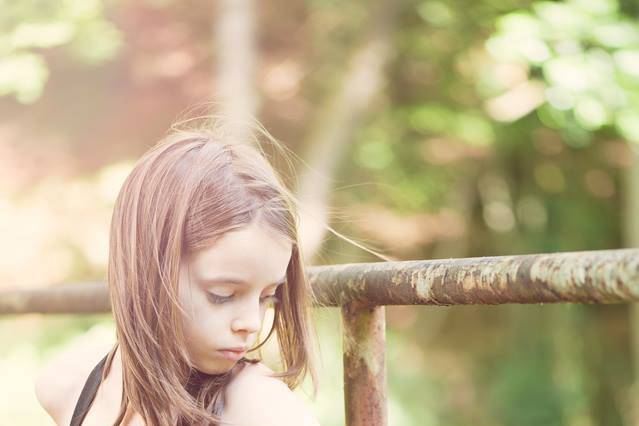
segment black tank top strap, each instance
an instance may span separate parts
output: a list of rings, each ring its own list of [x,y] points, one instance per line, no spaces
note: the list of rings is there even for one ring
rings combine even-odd
[[[94,368],[89,375],[85,383],[77,402],[70,422],[70,426],[81,426],[82,423],[94,399],[101,381],[102,371],[108,356],[108,353]]]

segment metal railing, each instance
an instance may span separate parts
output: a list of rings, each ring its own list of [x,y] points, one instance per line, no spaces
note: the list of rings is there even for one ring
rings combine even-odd
[[[609,250],[431,260],[346,264],[308,267],[308,275],[319,305],[341,307],[343,330],[344,390],[347,426],[387,426],[385,343],[385,305],[450,305],[523,303],[622,303],[639,301],[639,249]],[[106,284],[92,282],[33,289],[5,290],[0,292],[0,314],[45,313],[96,313],[109,311]]]

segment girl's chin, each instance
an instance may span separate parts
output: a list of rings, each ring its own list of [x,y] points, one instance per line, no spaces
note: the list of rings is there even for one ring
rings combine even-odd
[[[195,368],[199,373],[209,375],[214,375],[223,374],[229,371],[232,367],[234,363],[230,361],[222,359],[209,359],[204,362],[196,363]]]
[[[227,365],[229,366],[223,366],[225,367],[220,366],[216,368],[202,368],[196,367],[196,371],[197,370],[199,374],[206,375],[218,375],[227,373],[232,367],[232,365]]]

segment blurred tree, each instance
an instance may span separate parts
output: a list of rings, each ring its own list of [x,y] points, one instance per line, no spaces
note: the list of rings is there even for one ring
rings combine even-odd
[[[305,145],[305,159],[308,164],[308,168],[301,170],[297,191],[301,204],[301,236],[304,249],[311,261],[322,244],[326,229],[318,224],[329,221],[330,189],[333,185],[333,177],[347,152],[356,130],[367,113],[371,113],[371,106],[374,102],[387,82],[386,67],[392,56],[392,39],[401,3],[391,0],[381,0],[371,8],[366,22],[362,27],[362,39],[357,47],[349,54],[347,64],[339,81],[324,98],[320,109],[310,124],[309,135]]]
[[[213,91],[213,98],[216,103],[213,112],[235,118],[230,128],[226,130],[238,141],[250,140],[250,130],[243,121],[248,117],[255,117],[260,101],[256,88],[256,81],[258,57],[256,34],[257,36],[255,2],[250,0],[224,0],[217,3],[219,10],[213,25],[215,42],[215,52],[217,53],[215,87]]]
[[[628,167],[628,153],[634,141],[638,90],[636,71],[637,25],[633,10],[610,0],[551,2],[412,2],[414,13],[404,14],[388,91],[388,108],[374,116],[359,132],[353,156],[358,168],[346,170],[343,178],[388,183],[367,191],[361,187],[343,194],[341,203],[352,204],[356,199],[374,209],[389,205],[398,221],[420,216],[416,226],[392,227],[388,216],[379,216],[379,221],[359,229],[412,258],[480,256],[502,254],[614,248],[621,246],[619,175]],[[519,318],[520,332],[504,337],[497,351],[480,363],[482,347],[461,346],[463,338],[453,348],[471,352],[479,363],[475,380],[477,389],[489,388],[490,399],[479,396],[475,404],[491,406],[494,419],[485,414],[475,424],[543,424],[628,424],[628,371],[631,367],[629,347],[628,306],[602,307],[546,307],[538,311],[517,306],[501,311],[504,324]],[[451,228],[444,214],[425,216],[417,212],[444,212],[451,209],[463,220],[463,233],[437,233],[433,230]],[[536,340],[528,341],[536,320],[550,310],[553,322],[545,322]],[[436,414],[448,424],[464,424],[459,413],[444,409]],[[452,309],[447,328],[454,317],[478,316],[480,311],[470,307]],[[485,333],[486,322],[479,321],[470,326],[469,333]],[[587,342],[577,342],[585,322],[591,326]],[[616,349],[604,355],[598,349],[599,343]],[[526,343],[528,349],[503,351]],[[616,333],[597,332],[611,328],[616,323]],[[416,239],[415,233],[436,237]],[[456,201],[455,193],[463,194],[463,202]],[[400,241],[411,241],[413,245],[401,247]],[[605,362],[607,356],[614,356],[614,363]]]

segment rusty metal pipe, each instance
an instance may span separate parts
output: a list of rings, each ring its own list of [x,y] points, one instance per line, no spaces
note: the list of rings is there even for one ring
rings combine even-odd
[[[639,301],[639,249],[619,249],[615,250],[569,252],[560,253],[390,262],[363,263],[308,267],[308,275],[316,297],[316,306],[342,306],[353,301],[373,306],[384,305],[447,305],[527,303],[615,303]],[[0,314],[11,314],[37,312],[48,313],[78,313],[105,312],[109,310],[105,283],[59,285],[33,289],[0,290]]]
[[[354,303],[344,305],[341,310],[343,329],[343,356],[344,378],[345,416],[347,426],[387,426],[387,394],[385,352],[385,306],[362,306]]]
[[[467,258],[349,264],[309,268],[310,281],[316,290],[319,305],[338,306],[357,301],[371,305],[451,305],[525,303],[614,303],[639,301],[639,249],[620,249],[615,250],[568,252],[559,253]]]
[[[110,306],[106,284],[102,282],[89,282],[85,283],[63,284],[31,289],[16,289],[0,291],[0,314],[48,313],[46,314],[59,313],[84,314],[95,313],[105,313],[110,311]]]

